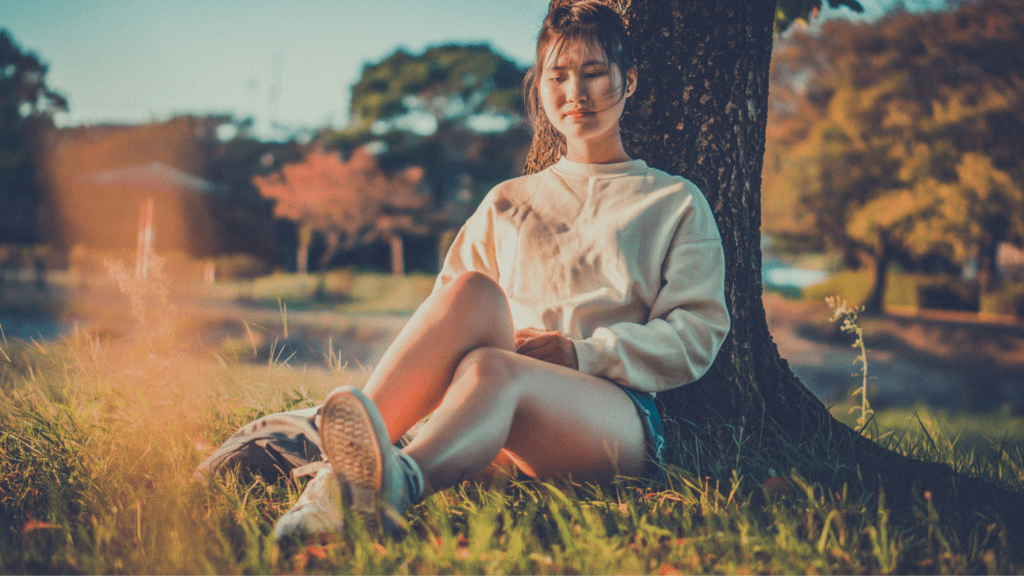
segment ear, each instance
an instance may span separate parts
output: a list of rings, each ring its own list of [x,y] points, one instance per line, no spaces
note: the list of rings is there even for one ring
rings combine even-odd
[[[635,91],[637,83],[638,74],[636,68],[634,67],[627,72],[626,79],[626,85],[625,96],[630,97]]]

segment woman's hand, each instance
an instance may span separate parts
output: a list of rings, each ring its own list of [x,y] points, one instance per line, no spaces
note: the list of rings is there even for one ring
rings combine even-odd
[[[515,344],[517,353],[551,363],[578,370],[578,361],[574,346],[570,340],[562,335],[560,331],[548,331],[536,328],[526,328],[515,331]]]

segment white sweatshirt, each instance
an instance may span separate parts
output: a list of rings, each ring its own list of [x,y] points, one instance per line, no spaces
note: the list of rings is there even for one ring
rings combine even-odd
[[[559,330],[574,343],[580,371],[638,390],[653,393],[695,381],[709,368],[728,332],[731,321],[724,300],[724,256],[719,232],[707,201],[692,181],[648,167],[642,159],[613,164],[582,164],[562,159],[544,171],[504,182],[492,189],[458,234],[447,255],[434,290],[466,271],[479,271],[496,280],[508,298],[515,327]]]

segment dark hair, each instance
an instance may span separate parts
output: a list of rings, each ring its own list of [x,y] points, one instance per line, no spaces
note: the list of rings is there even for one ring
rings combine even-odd
[[[601,48],[609,63],[617,67],[622,77],[620,97],[625,97],[627,73],[636,67],[630,52],[628,38],[622,17],[610,6],[599,0],[582,0],[552,9],[546,17],[538,36],[535,61],[525,76],[523,85],[526,113],[535,127],[540,114],[541,105],[539,101],[538,81],[551,45],[560,48],[567,44],[579,44],[593,41]]]

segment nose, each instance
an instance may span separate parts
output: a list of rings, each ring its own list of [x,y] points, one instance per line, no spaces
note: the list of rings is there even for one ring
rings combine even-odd
[[[584,84],[578,76],[574,75],[568,79],[568,85],[566,88],[567,99],[572,102],[577,103],[585,101],[587,98],[586,90]]]

